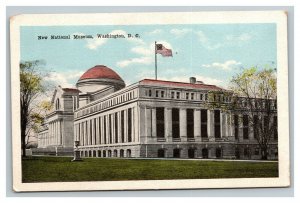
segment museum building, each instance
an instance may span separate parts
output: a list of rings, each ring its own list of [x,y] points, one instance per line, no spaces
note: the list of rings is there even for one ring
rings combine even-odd
[[[36,152],[49,152],[55,150],[55,155],[71,152],[74,146],[74,141],[79,141],[79,148],[82,157],[131,157],[154,158],[215,158],[238,159],[259,159],[261,154],[252,126],[250,128],[248,114],[243,114],[243,110],[235,110],[225,111],[221,108],[212,108],[208,106],[210,92],[217,92],[230,93],[218,96],[219,101],[224,106],[229,105],[232,101],[230,92],[217,86],[206,84],[191,77],[189,83],[148,79],[144,79],[136,83],[126,86],[122,78],[110,68],[102,65],[98,65],[86,71],[79,79],[76,85],[77,89],[57,87],[52,98],[53,111],[47,115],[43,129],[38,135],[38,148]],[[269,144],[269,159],[277,159],[277,128]],[[275,106],[273,120],[277,123],[277,112]]]

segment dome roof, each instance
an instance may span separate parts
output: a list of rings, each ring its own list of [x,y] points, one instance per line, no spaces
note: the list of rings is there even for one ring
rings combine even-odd
[[[80,80],[89,79],[113,79],[123,81],[123,80],[116,72],[109,68],[103,65],[96,65],[88,70],[80,77],[79,82]]]

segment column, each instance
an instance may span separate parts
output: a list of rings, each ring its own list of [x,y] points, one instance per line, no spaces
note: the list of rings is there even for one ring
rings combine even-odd
[[[55,131],[56,131],[55,135],[56,139],[55,140],[55,145],[58,145],[58,119],[55,123]]]
[[[128,141],[128,109],[125,109],[124,112],[124,143],[127,143]],[[124,152],[125,154],[125,151]]]
[[[139,127],[139,121],[140,123],[139,118],[140,120],[139,113],[139,108],[137,107],[135,107],[134,118],[135,134],[135,142],[140,142],[140,138]]]
[[[180,130],[180,135],[181,141],[187,141],[187,120],[186,109],[184,108],[180,108],[179,110],[179,114]]]
[[[100,118],[100,126],[101,124],[100,133],[101,139],[100,144],[104,144],[104,118],[102,115]]]
[[[168,142],[172,142],[172,108],[168,108],[166,107],[164,112],[165,124],[165,135],[166,139]]]
[[[118,142],[121,143],[122,143],[121,136],[122,136],[121,133],[121,111],[119,111],[117,115],[118,123],[118,130],[117,128],[118,132]]]
[[[241,114],[237,115],[239,116],[239,141],[243,141],[243,115]]]
[[[112,138],[112,143],[115,144],[116,143],[115,140],[115,115],[113,112],[111,115],[111,126],[112,130],[111,128]],[[113,152],[112,150],[112,154],[113,156]]]
[[[84,121],[84,138],[85,146],[89,145],[88,144],[88,137],[87,128],[88,122],[86,121]]]
[[[132,142],[135,142],[136,141],[135,134],[136,136],[135,129],[135,119],[136,121],[135,117],[136,107],[132,107],[132,123],[131,121],[132,127]]]
[[[98,145],[100,144],[99,140],[100,142],[99,135],[99,118],[97,117],[95,121],[96,122],[95,125],[96,130],[95,135],[95,144]]]
[[[221,138],[226,137],[227,137],[226,128],[226,121],[227,123],[226,114],[224,112],[220,112],[220,123],[221,127],[220,125],[221,131]]]
[[[145,136],[149,138],[150,137],[152,136],[152,112],[151,108],[147,107],[146,106],[145,113]]]
[[[197,141],[201,141],[201,109],[195,109],[194,112],[194,130],[195,140]]]
[[[156,108],[152,108],[151,113],[152,111],[152,137],[157,137],[156,126]]]
[[[58,145],[61,145],[61,120],[59,120],[58,123],[59,136],[58,139],[59,137],[58,141]],[[76,136],[78,136],[77,126],[75,130],[76,130]],[[76,139],[77,141],[77,138]]]
[[[109,144],[110,142],[110,138],[109,129],[110,131],[109,124],[109,115],[106,115],[106,143]]]
[[[96,143],[96,138],[95,140],[96,135],[95,137],[96,134],[95,129],[96,122],[95,124],[95,118],[93,118],[91,119],[92,125],[91,124],[92,130],[92,145],[95,145]]]
[[[215,135],[214,130],[214,111],[212,110],[207,110],[207,124],[208,136],[209,138],[213,138],[215,137],[214,133]]]

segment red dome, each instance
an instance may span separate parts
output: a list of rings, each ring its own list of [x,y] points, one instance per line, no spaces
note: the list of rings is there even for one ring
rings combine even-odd
[[[116,72],[109,68],[103,65],[96,65],[88,70],[81,76],[79,80],[88,79],[98,79],[105,78],[119,80],[123,81],[122,79]]]

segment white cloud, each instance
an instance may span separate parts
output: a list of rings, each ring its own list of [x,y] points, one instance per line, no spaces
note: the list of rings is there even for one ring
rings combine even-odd
[[[170,33],[178,37],[184,36],[186,34],[192,31],[191,29],[172,29],[171,28]]]
[[[230,70],[234,67],[241,64],[241,62],[238,62],[234,60],[230,60],[226,61],[224,63],[214,62],[211,64],[203,64],[202,67],[211,68],[219,68],[223,70]]]
[[[126,67],[133,64],[144,64],[148,65],[152,63],[153,61],[154,60],[150,57],[145,56],[145,57],[136,58],[132,58],[130,59],[117,62],[117,66],[121,67],[122,68]]]
[[[117,62],[117,66],[124,68],[129,66],[133,64],[140,64],[149,65],[153,63],[154,61],[154,56],[153,58],[155,48],[155,44],[154,42],[147,45],[133,47],[131,50],[131,52],[132,52],[142,56],[141,57],[137,57],[124,60]],[[163,44],[166,48],[171,49],[172,49],[172,45],[166,41],[160,40],[162,41],[157,41],[157,44]]]
[[[147,49],[147,47],[143,47],[139,46],[138,47],[134,47],[130,50],[133,52],[141,55],[148,56],[152,54],[154,54],[154,48],[152,51],[149,46]]]
[[[236,35],[228,35],[224,38],[228,41],[237,42],[243,42],[251,40],[254,37],[251,34],[247,33],[242,33],[244,34]]]
[[[205,35],[203,31],[198,31],[199,32],[196,32],[197,37],[198,35],[198,39],[204,48],[205,47],[207,49],[212,50],[220,48],[223,45],[220,43],[213,44],[209,38]]]
[[[55,85],[59,85],[64,88],[76,87],[75,86],[75,84],[70,83],[70,81],[79,79],[82,74],[85,73],[82,71],[70,71],[66,72],[53,72],[49,73],[49,75],[44,78],[46,82],[50,82],[50,83]]]
[[[160,29],[156,29],[152,31],[147,33],[147,34],[152,35],[158,34],[162,33],[162,30]]]
[[[87,47],[92,50],[96,50],[99,47],[103,45],[109,41],[113,39],[105,38],[99,38],[96,36],[94,36],[94,39],[86,39],[87,41]],[[124,35],[126,40],[130,42],[136,43],[139,44],[145,44],[143,40],[138,38],[132,37],[134,38],[127,38],[127,33],[123,30],[114,30],[107,34],[115,35],[119,34],[120,35]]]

